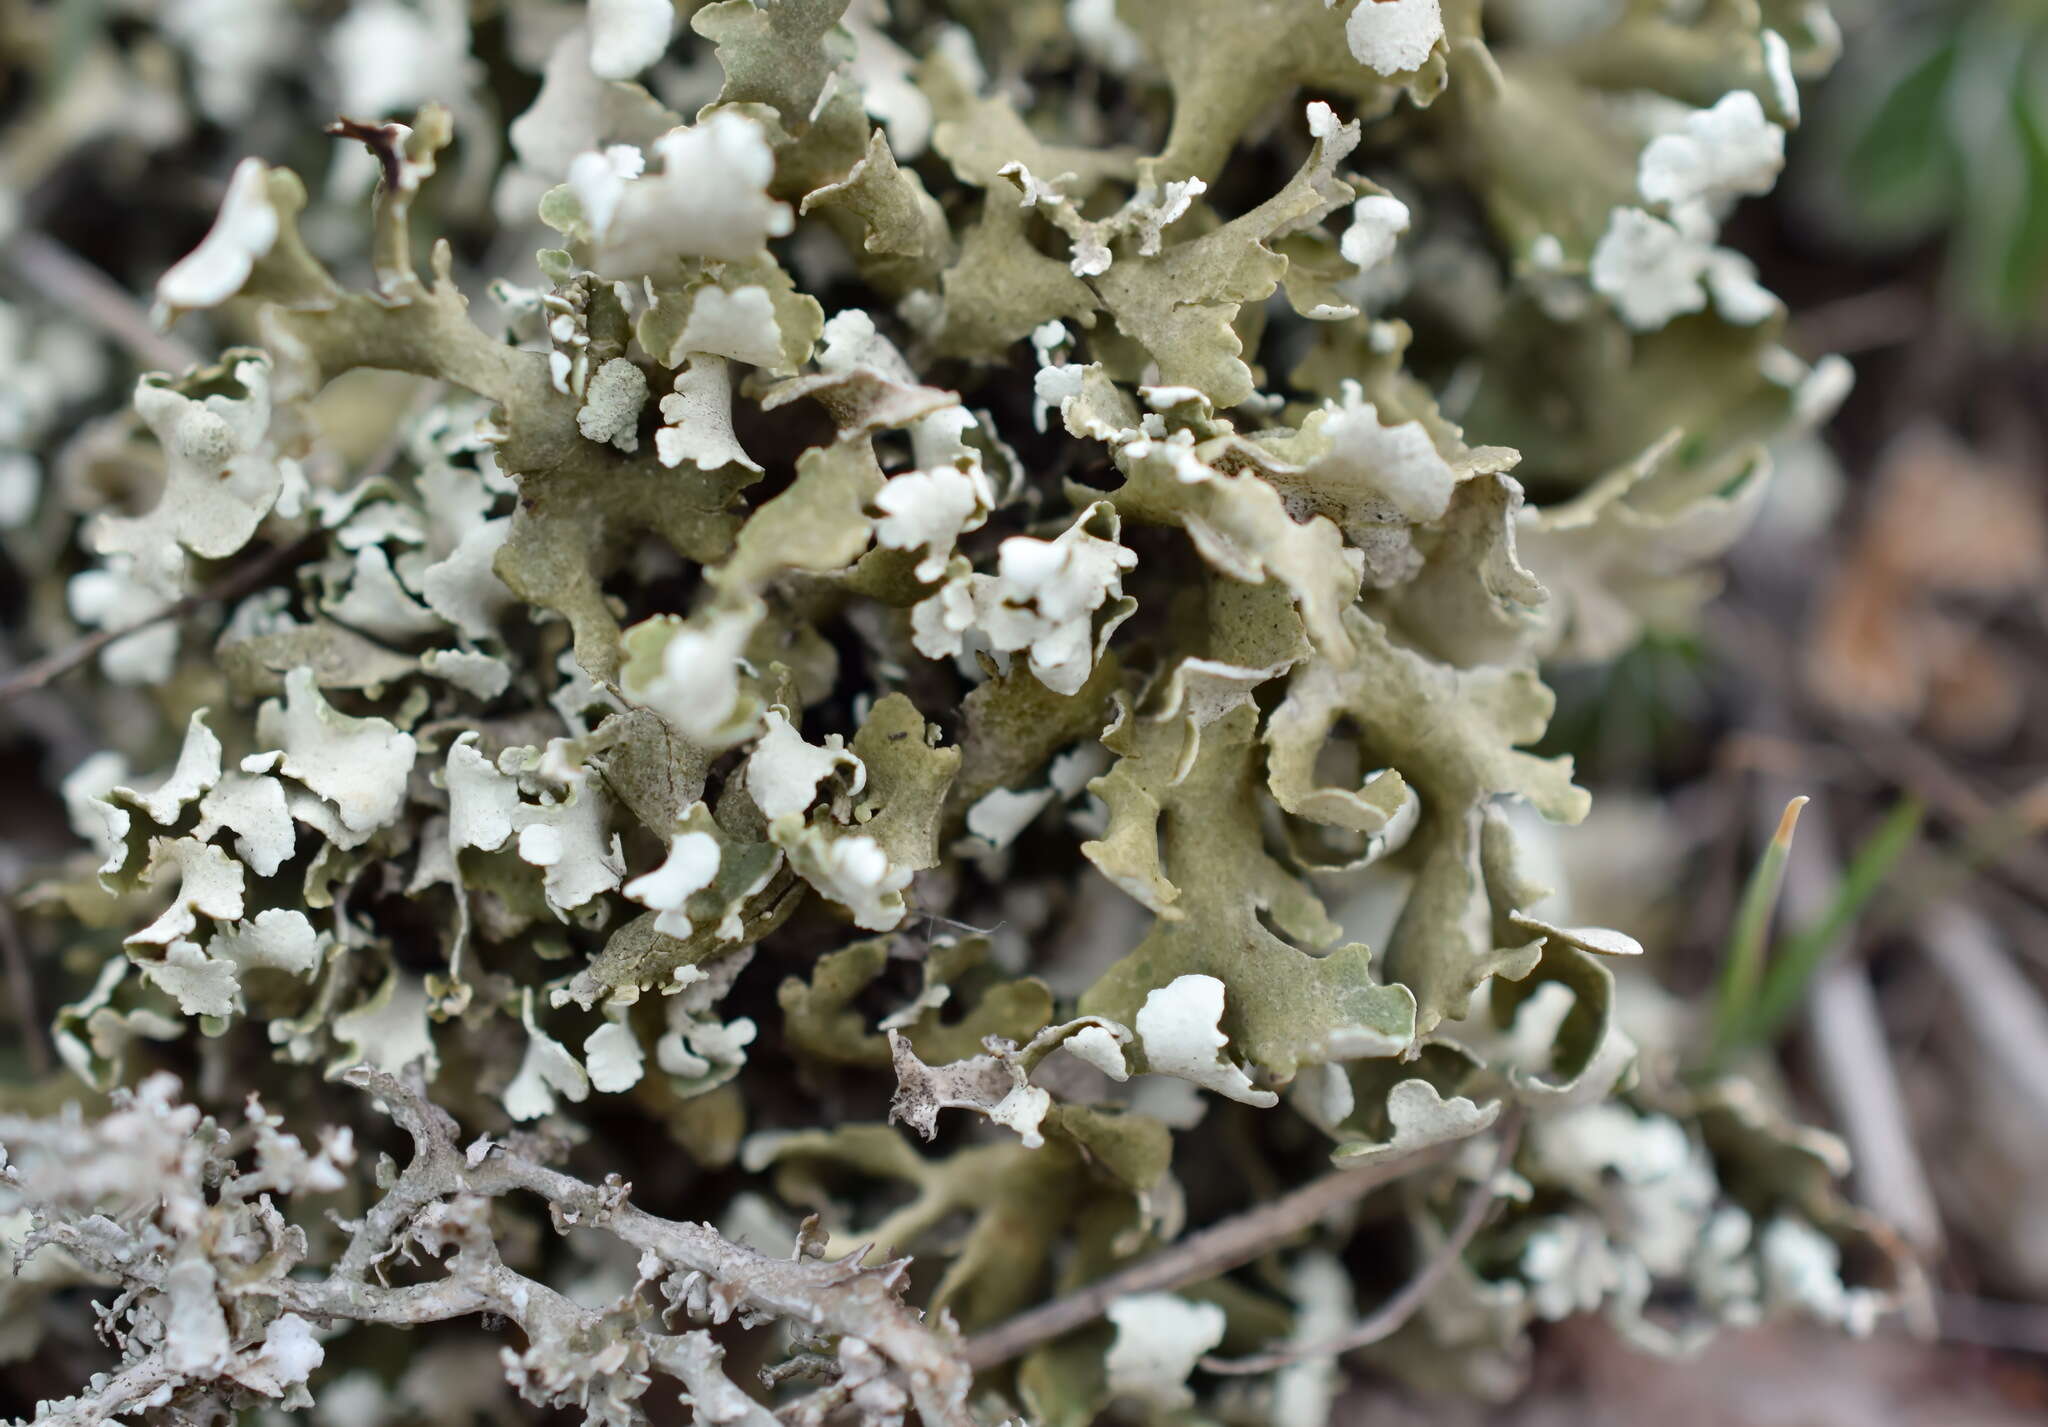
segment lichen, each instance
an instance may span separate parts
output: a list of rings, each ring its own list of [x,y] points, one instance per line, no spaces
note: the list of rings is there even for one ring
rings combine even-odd
[[[1442,1244],[1461,1184],[1503,1200],[1388,1351],[1419,1364],[1510,1360],[1532,1322],[1598,1308],[1653,1349],[1779,1312],[1863,1330],[1880,1307],[1830,1147],[1725,1088],[1678,1083],[1618,1025],[1614,969],[1642,948],[1624,931],[1568,925],[1532,877],[1522,813],[1571,829],[1590,804],[1569,760],[1538,753],[1553,711],[1546,660],[1604,660],[1692,613],[1765,497],[1768,440],[1825,418],[1842,376],[1781,346],[1784,311],[1719,235],[1729,204],[1771,186],[1815,46],[1764,26],[1782,6],[1622,7],[1522,42],[1466,0],[988,0],[519,4],[471,64],[467,7],[360,2],[298,17],[345,57],[395,36],[405,94],[452,43],[439,102],[367,110],[335,126],[365,188],[243,159],[209,233],[155,291],[191,341],[233,331],[252,344],[135,386],[131,451],[149,496],[88,511],[68,557],[45,556],[52,608],[105,631],[103,742],[166,770],[152,780],[102,753],[63,785],[84,852],[36,898],[83,978],[55,1031],[69,1070],[112,1096],[101,1119],[0,1116],[0,1210],[41,1214],[27,1246],[69,1255],[52,1280],[120,1284],[116,1369],[47,1421],[302,1406],[349,1381],[366,1427],[400,1420],[395,1388],[329,1373],[353,1323],[510,1320],[504,1384],[596,1424],[640,1423],[654,1378],[674,1378],[706,1422],[1085,1422],[1108,1408],[1306,1424],[1328,1410],[1336,1374],[1299,1364],[1246,1395],[1190,1373],[1205,1352],[1329,1336],[1370,1291],[1342,1277],[1358,1222],[1325,1215],[1242,1280],[1213,1269],[987,1362],[962,1338],[1185,1240],[1184,1174],[1242,1208],[1316,1159],[1393,1179],[1418,1245]],[[332,1078],[368,1087],[414,1143],[409,1166],[358,1164],[344,1128],[309,1149],[257,1105],[246,1132],[219,1129],[152,1067],[253,1075],[303,1126],[372,1122]],[[542,1163],[569,1153],[786,1240],[765,1256]],[[175,29],[213,110],[271,93],[279,59]],[[786,1320],[758,1402],[700,1327]],[[490,77],[508,65],[538,77],[499,148]],[[1385,908],[1376,945],[1350,933],[1351,904]],[[629,1252],[585,1262],[587,1229]]]

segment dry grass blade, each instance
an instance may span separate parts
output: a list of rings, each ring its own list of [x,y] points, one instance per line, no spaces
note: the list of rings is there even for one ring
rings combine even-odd
[[[2006,954],[1993,927],[1977,910],[1957,901],[1929,908],[1919,919],[1920,943],[1945,980],[1983,1051],[1999,1068],[1999,1079],[2034,1106],[2035,1112],[2048,1122],[2048,1008],[2037,989]]]

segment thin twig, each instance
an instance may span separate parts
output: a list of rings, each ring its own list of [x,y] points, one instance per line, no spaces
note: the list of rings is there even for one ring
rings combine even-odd
[[[56,304],[81,315],[127,351],[143,367],[181,373],[201,363],[201,355],[179,339],[157,330],[141,306],[100,270],[45,234],[31,230],[19,232],[0,250],[12,270],[26,284]]]
[[[1206,1371],[1226,1375],[1247,1375],[1272,1371],[1303,1360],[1333,1357],[1381,1341],[1396,1332],[1418,1311],[1452,1265],[1458,1262],[1487,1220],[1496,1201],[1495,1181],[1510,1165],[1519,1142],[1521,1120],[1513,1114],[1500,1122],[1502,1138],[1494,1163],[1484,1178],[1469,1191],[1456,1226],[1420,1271],[1378,1309],[1342,1335],[1315,1343],[1285,1346],[1268,1352],[1231,1359],[1204,1357],[1199,1364]]]
[[[0,685],[0,705],[44,685],[84,663],[112,643],[168,619],[180,618],[205,604],[234,600],[267,583],[270,577],[311,552],[324,533],[313,530],[290,544],[271,550],[208,589],[183,598],[159,611],[119,628],[101,630],[21,668]],[[445,381],[425,381],[385,438],[360,468],[363,475],[380,475],[402,452],[409,427],[446,391]]]
[[[1817,975],[1807,1005],[1807,1024],[1819,1081],[1851,1150],[1854,1178],[1861,1200],[1919,1250],[1932,1252],[1943,1241],[1940,1216],[1914,1138],[1871,984],[1862,965],[1840,958]]]
[[[1326,1175],[1276,1200],[1220,1222],[1143,1261],[1087,1285],[1066,1296],[1021,1313],[967,1340],[961,1356],[976,1372],[995,1366],[1102,1316],[1116,1299],[1139,1293],[1165,1291],[1213,1277],[1244,1264],[1320,1219],[1324,1214],[1448,1155],[1459,1142],[1450,1142],[1392,1160]]]
[[[208,604],[231,601],[262,587],[275,575],[301,561],[322,538],[323,532],[311,532],[295,541],[266,552],[207,589],[184,597],[155,613],[122,626],[100,630],[18,669],[0,685],[0,704],[4,704],[26,692],[41,687],[93,658],[99,651],[120,640],[169,619],[178,619]]]
[[[339,116],[321,131],[330,137],[362,143],[379,163],[385,190],[396,193],[401,187],[404,161],[402,144],[410,131],[405,126],[392,122],[371,124]]]

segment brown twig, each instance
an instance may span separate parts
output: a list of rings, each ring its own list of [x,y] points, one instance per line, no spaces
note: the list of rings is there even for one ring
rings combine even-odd
[[[385,188],[394,193],[400,188],[403,157],[401,146],[408,131],[404,125],[391,122],[370,124],[340,116],[324,128],[323,133],[330,137],[362,143],[378,161]]]
[[[1417,1312],[1452,1265],[1459,1261],[1488,1218],[1496,1200],[1495,1181],[1511,1164],[1520,1139],[1521,1119],[1513,1113],[1500,1122],[1502,1140],[1492,1166],[1484,1178],[1469,1191],[1455,1227],[1421,1270],[1373,1313],[1342,1334],[1316,1343],[1284,1346],[1265,1353],[1231,1359],[1204,1357],[1200,1364],[1205,1371],[1227,1375],[1247,1375],[1272,1371],[1303,1360],[1333,1357],[1381,1341],[1396,1332]]]
[[[961,1355],[976,1372],[1007,1362],[1033,1347],[1097,1319],[1119,1298],[1144,1292],[1165,1291],[1213,1277],[1252,1260],[1339,1207],[1445,1157],[1459,1142],[1450,1142],[1392,1160],[1326,1175],[1276,1200],[1217,1223],[1154,1256],[1087,1285],[1066,1296],[1021,1313],[967,1340]]]
[[[182,373],[202,361],[200,354],[180,340],[157,330],[142,307],[100,270],[45,234],[30,230],[17,233],[0,251],[13,271],[26,284],[51,301],[82,316],[128,352],[143,367]]]
[[[262,587],[275,575],[301,561],[321,539],[323,532],[311,532],[299,539],[266,552],[207,589],[183,597],[154,614],[122,626],[98,631],[20,668],[0,685],[0,704],[4,704],[29,691],[41,687],[86,662],[107,646],[166,620],[180,618],[208,604],[231,601]]]
[[[272,550],[206,590],[185,597],[162,610],[120,628],[98,631],[66,648],[21,667],[0,686],[0,704],[6,704],[22,694],[46,684],[88,660],[108,645],[167,619],[180,618],[203,605],[235,599],[262,586],[274,574],[311,552],[323,533],[315,530],[286,545]],[[381,474],[403,451],[408,428],[446,391],[446,383],[436,379],[424,382],[410,404],[360,470],[363,476]]]
[[[1919,1149],[1867,970],[1853,960],[1839,959],[1816,974],[1807,1002],[1806,1020],[1817,1079],[1851,1150],[1853,1178],[1862,1201],[1918,1251],[1933,1253],[1944,1239],[1940,1215]]]

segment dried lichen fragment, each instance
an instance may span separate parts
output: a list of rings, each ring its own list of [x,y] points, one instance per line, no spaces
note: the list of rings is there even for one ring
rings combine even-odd
[[[648,382],[645,374],[637,365],[623,358],[613,358],[601,366],[585,388],[583,404],[578,413],[578,428],[586,439],[602,443],[606,442],[629,455],[639,447],[637,425],[648,395]]]
[[[692,353],[675,376],[673,393],[661,398],[659,405],[664,424],[654,436],[661,464],[672,467],[688,462],[707,472],[735,464],[757,474],[761,468],[741,448],[732,430],[731,383],[727,362],[721,357]]]
[[[1231,325],[1242,305],[1263,300],[1276,290],[1288,264],[1267,242],[1313,224],[1353,197],[1354,191],[1336,175],[1336,167],[1359,141],[1357,125],[1335,126],[1316,134],[1309,158],[1288,185],[1265,203],[1204,236],[1166,247],[1155,257],[1133,256],[1089,280],[1122,330],[1152,352],[1164,382],[1198,388],[1219,409],[1235,406],[1254,394],[1253,374],[1242,359],[1243,344]],[[1317,127],[1315,110],[1327,107],[1311,106],[1311,129]]]
[[[1335,1153],[1339,1163],[1354,1164],[1410,1153],[1437,1144],[1464,1139],[1493,1124],[1502,1110],[1498,1101],[1481,1107],[1463,1096],[1444,1097],[1427,1079],[1415,1078],[1397,1082],[1387,1096],[1386,1115],[1392,1132],[1384,1143],[1346,1144]]]
[[[831,38],[847,8],[848,0],[779,0],[763,6],[749,0],[719,0],[696,11],[690,28],[713,43],[726,78],[717,98],[720,105],[758,104],[774,109],[784,131],[799,135],[809,126],[840,59],[831,52]]]
[[[917,650],[932,659],[960,653],[970,632],[1001,653],[1026,652],[1032,673],[1055,693],[1074,694],[1085,684],[1099,649],[1135,606],[1122,595],[1122,576],[1137,565],[1136,554],[1118,543],[1119,526],[1112,506],[1102,501],[1083,510],[1061,534],[1049,541],[1018,535],[1001,544],[995,575],[967,574],[951,580],[912,612]]]
[[[1320,948],[1336,932],[1310,890],[1266,854],[1257,816],[1259,765],[1255,709],[1241,706],[1203,731],[1192,766],[1181,767],[1184,732],[1178,723],[1153,724],[1128,720],[1104,739],[1121,757],[1110,773],[1090,786],[1112,810],[1108,833],[1082,850],[1127,891],[1154,910],[1156,921],[1145,941],[1101,977],[1079,1001],[1081,1011],[1131,1026],[1152,992],[1186,976],[1211,977],[1226,989],[1221,1029],[1249,1064],[1282,1083],[1308,1064],[1400,1053],[1414,1031],[1414,999],[1404,987],[1374,981],[1368,948],[1353,943],[1316,956],[1283,939],[1281,933]]]
[[[1229,1041],[1218,1027],[1225,1004],[1225,984],[1211,975],[1185,975],[1150,992],[1134,1020],[1149,1070],[1157,1073],[1174,1075],[1237,1100],[1263,1108],[1278,1103],[1273,1092],[1255,1089],[1245,1073],[1219,1054]]]
[[[221,828],[234,832],[236,854],[260,876],[271,877],[296,849],[296,835],[283,785],[276,777],[260,772],[228,772],[206,794],[199,803],[200,822],[194,828],[194,836],[206,840]]]
[[[355,718],[336,712],[321,694],[311,670],[300,668],[286,676],[284,701],[267,700],[258,714],[258,738],[284,755],[278,769],[333,805],[344,829],[363,837],[395,819],[404,801],[407,779],[418,751],[415,740],[383,718]]]
[[[135,390],[136,409],[163,445],[166,467],[163,497],[155,509],[141,517],[104,516],[95,524],[92,541],[102,554],[124,553],[154,565],[179,546],[205,558],[222,558],[244,547],[277,500],[285,480],[277,455],[265,445],[272,412],[270,362],[259,354],[241,354],[226,372],[243,393],[235,397],[215,392],[194,400],[161,376],[145,376]]]
[[[1197,1361],[1222,1341],[1228,1320],[1217,1304],[1192,1302],[1170,1293],[1127,1296],[1109,1304],[1105,1314],[1116,1329],[1116,1338],[1105,1359],[1109,1388],[1115,1395],[1133,1397],[1168,1410],[1190,1407],[1195,1399],[1185,1384]]]
[[[259,344],[140,383],[131,419],[89,422],[110,354],[54,293],[10,289],[0,314],[0,523],[37,631],[64,612],[106,634],[99,669],[41,693],[87,715],[64,806],[101,875],[38,878],[23,932],[92,986],[56,1015],[58,1056],[110,1099],[104,1119],[0,1116],[7,1182],[55,1252],[0,1287],[0,1358],[71,1308],[80,1273],[120,1294],[101,1327],[121,1362],[53,1417],[266,1416],[505,1418],[511,1397],[632,1427],[671,1392],[708,1423],[1246,1420],[1310,1427],[1329,1414],[1361,1251],[1430,1270],[1425,1301],[1377,1363],[1432,1387],[1511,1389],[1532,1321],[1601,1310],[1630,1343],[1688,1350],[1715,1326],[1790,1314],[1866,1329],[1882,1254],[1834,1187],[1840,1146],[1778,1122],[1741,1079],[1688,1080],[1684,1016],[1643,1012],[1620,986],[1643,942],[1601,926],[1576,864],[1585,795],[1546,757],[1547,661],[1600,661],[1693,617],[1722,551],[1765,509],[1766,459],[1840,400],[1847,367],[1791,355],[1784,310],[1719,231],[1733,204],[1772,185],[1799,94],[1835,44],[1818,6],[1459,0],[518,0],[259,1],[225,27],[206,4],[126,5],[118,35],[89,34],[20,161],[136,151],[183,173],[177,61],[209,123],[312,142],[290,56],[325,57],[350,115],[318,189],[256,159],[232,171],[213,231],[158,284],[158,303]],[[1257,1269],[1111,1303],[1106,1317],[995,1364],[983,1331],[1147,1260],[1172,1262],[1217,1215],[1286,1204],[1323,1155],[1401,1181],[1303,1226]],[[327,1073],[368,1088],[415,1144],[404,1170],[284,1131]],[[517,1330],[506,1349],[421,1336],[406,1374],[365,1373],[350,1323],[479,1315]],[[216,1112],[269,1045],[277,1079],[236,1130],[135,1074],[144,1062],[201,1065]],[[1222,1346],[1302,1353],[1258,1385],[1194,1371]],[[681,1320],[738,1325],[771,1397],[743,1391],[717,1340]],[[549,247],[494,274],[479,266],[539,220]],[[493,117],[526,73],[539,89],[500,138]],[[655,1216],[680,1185],[700,1225]],[[623,1176],[574,1180],[569,1152]]]
[[[590,63],[592,71],[601,78],[615,80],[629,79],[659,60],[667,47],[676,16],[671,0],[593,0],[590,9]]]
[[[770,238],[788,234],[793,220],[789,207],[767,196],[775,160],[760,123],[736,111],[719,111],[697,124],[672,130],[649,145],[661,168],[626,181],[602,230],[595,232],[594,270],[609,278],[630,279],[667,274],[685,256],[741,261],[757,256]]]
[[[1017,1133],[1026,1148],[1038,1148],[1045,1143],[1039,1127],[1052,1102],[1049,1092],[1030,1084],[1027,1070],[1012,1048],[997,1042],[995,1052],[936,1067],[923,1064],[905,1036],[893,1030],[887,1033],[899,1087],[891,1106],[891,1118],[903,1121],[928,1141],[935,1134],[938,1111],[953,1107],[974,1109]]]
[[[1768,192],[1784,162],[1784,130],[1766,120],[1758,97],[1744,89],[1727,94],[1711,108],[1689,115],[1680,131],[1660,135],[1642,150],[1637,184],[1645,199],[1676,206],[1713,198]]]
[[[534,1120],[554,1111],[558,1094],[572,1102],[582,1102],[590,1093],[590,1079],[583,1067],[563,1045],[539,1029],[534,1020],[532,994],[528,992],[522,1008],[522,1017],[529,1041],[517,1074],[501,1093],[507,1113],[516,1121]]]
[[[763,816],[771,820],[789,813],[804,813],[816,799],[819,784],[843,768],[846,775],[846,795],[859,795],[866,781],[866,771],[857,756],[846,752],[842,735],[828,735],[822,746],[808,744],[790,722],[787,710],[775,707],[766,714],[767,729],[748,757],[745,776],[747,789]]]
[[[1445,34],[1438,0],[1358,0],[1346,22],[1346,41],[1354,57],[1380,75],[1390,76],[1421,68]],[[1336,0],[1325,0],[1327,6]]]
[[[276,242],[281,224],[268,192],[268,166],[257,158],[243,159],[232,173],[215,223],[197,248],[163,274],[156,287],[157,302],[166,310],[215,308],[242,289],[258,260],[267,255]]]
[[[1489,976],[1533,964],[1516,949],[1494,947],[1480,860],[1480,832],[1489,800],[1500,795],[1521,796],[1548,819],[1576,823],[1589,807],[1586,793],[1571,782],[1570,760],[1541,760],[1516,748],[1541,736],[1553,705],[1548,689],[1528,670],[1486,667],[1460,672],[1399,646],[1369,617],[1355,613],[1348,619],[1359,659],[1348,667],[1318,657],[1296,668],[1287,699],[1268,724],[1267,739],[1274,752],[1274,795],[1294,812],[1370,832],[1379,830],[1397,809],[1404,787],[1412,787],[1421,804],[1421,822],[1412,839],[1423,860],[1388,949],[1387,973],[1416,992],[1420,1030],[1462,1016],[1471,991]],[[1354,721],[1366,766],[1385,769],[1357,792],[1339,789],[1320,801],[1310,795],[1314,755],[1340,717]]]

